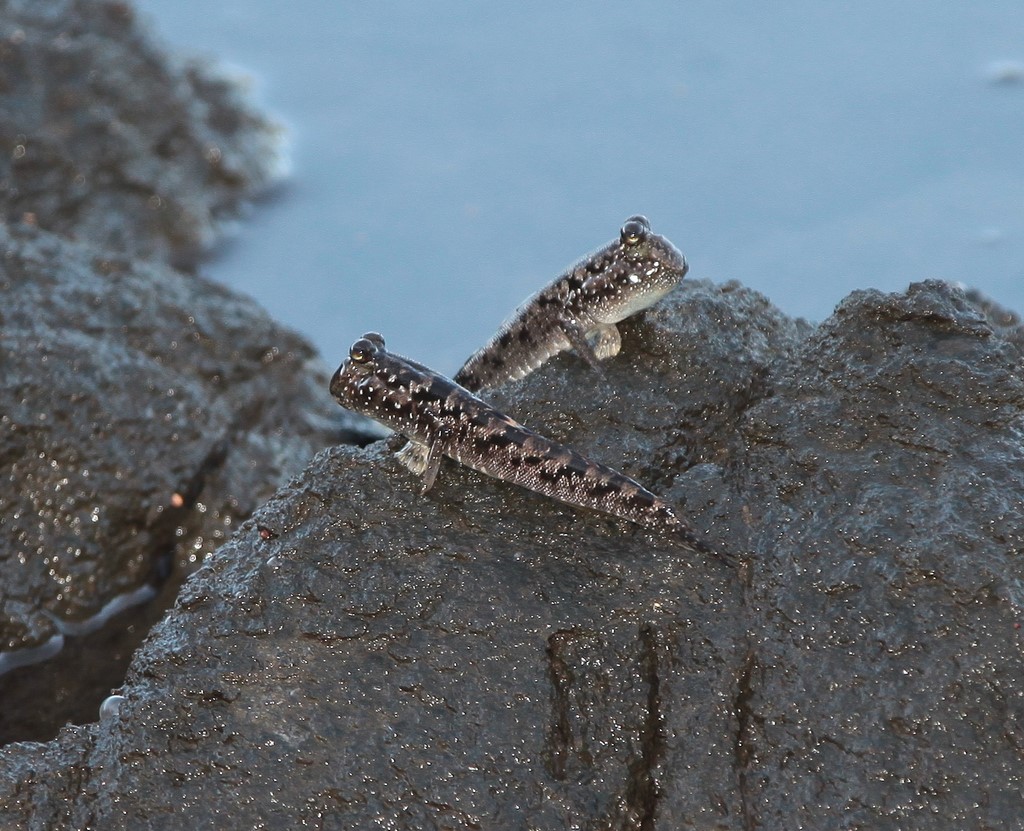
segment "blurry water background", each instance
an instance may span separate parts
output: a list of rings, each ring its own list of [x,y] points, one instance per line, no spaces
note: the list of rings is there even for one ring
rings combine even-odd
[[[615,236],[624,218],[640,212],[686,253],[693,278],[738,280],[765,293],[787,313],[820,321],[853,288],[903,289],[911,281],[937,277],[975,285],[1014,310],[1024,310],[1024,4],[1017,0],[964,3],[933,0],[862,0],[856,4],[636,0],[627,4],[396,2],[364,4],[257,0],[138,0],[137,5],[160,41],[179,54],[206,56],[251,76],[256,101],[286,125],[290,168],[274,198],[258,206],[203,271],[254,296],[278,319],[309,336],[332,369],[362,331],[379,330],[394,349],[448,373],[488,338],[516,304],[578,258]]]

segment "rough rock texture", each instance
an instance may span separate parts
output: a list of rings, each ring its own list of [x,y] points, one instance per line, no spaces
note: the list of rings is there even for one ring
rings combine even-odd
[[[226,537],[234,521],[247,515],[320,448],[344,437],[345,422],[323,392],[324,377],[308,344],[271,321],[254,302],[198,277],[184,275],[165,266],[116,258],[29,227],[0,227],[0,403],[0,517],[4,541],[0,549],[0,652],[39,646],[58,633],[58,621],[74,622],[93,617],[107,602],[148,582],[157,569],[189,570]]]
[[[242,101],[236,86],[203,65],[175,63],[151,43],[128,3],[99,0],[1,0],[0,5],[0,219],[35,222],[44,229],[125,253],[188,264],[214,241],[217,223],[235,214],[241,201],[251,198],[272,180],[279,165],[279,130]]]
[[[1019,828],[1024,826],[1024,645],[1019,625],[1024,597],[1024,400],[1019,333],[1003,338],[961,292],[937,282],[914,284],[905,295],[854,292],[778,371],[774,395],[749,411],[741,429],[748,451],[742,461],[742,488],[751,512],[751,549],[757,559],[752,600],[757,636],[744,676],[739,717],[746,764],[743,770],[745,811],[765,827],[938,828]]]
[[[336,409],[324,389],[324,375],[306,342],[275,324],[254,303],[205,281],[138,258],[187,264],[214,239],[219,222],[262,190],[280,167],[279,130],[245,104],[236,87],[206,67],[177,64],[152,45],[128,4],[93,0],[0,0],[0,388],[0,741],[53,736],[65,719],[93,719],[99,702],[123,678],[129,654],[184,578],[231,530],[319,449],[339,441],[365,439],[364,429]],[[92,631],[119,603],[138,598],[171,572],[161,597],[142,608],[122,613],[99,631]],[[66,649],[44,664],[32,664],[62,648]]]
[[[660,487],[721,545],[750,558],[741,576],[605,516],[576,511],[448,464],[428,497],[382,447],[324,451],[205,564],[135,658],[118,715],[92,726],[68,728],[50,745],[13,745],[0,752],[0,825],[30,828],[298,827],[371,829],[756,828],[777,829],[1021,828],[1024,815],[1024,658],[1019,627],[1024,508],[1021,355],[1005,315],[996,330],[962,292],[940,283],[917,284],[904,294],[854,293],[818,328],[791,323],[752,291],[691,283],[625,329],[624,348],[601,382],[570,355],[502,391],[501,402],[515,417]]]

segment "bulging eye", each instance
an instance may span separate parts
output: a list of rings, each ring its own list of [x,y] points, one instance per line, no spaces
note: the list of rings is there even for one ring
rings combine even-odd
[[[621,229],[620,236],[621,243],[625,245],[635,245],[645,239],[650,232],[650,225],[648,221],[644,216],[636,215],[626,220]]]
[[[350,349],[349,356],[352,362],[360,364],[366,363],[371,359],[377,348],[374,342],[365,337],[356,341]]]

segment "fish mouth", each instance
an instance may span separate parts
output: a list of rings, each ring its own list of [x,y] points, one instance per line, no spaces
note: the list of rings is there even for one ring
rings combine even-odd
[[[681,251],[665,238],[657,237],[651,241],[655,243],[652,258],[661,263],[663,267],[679,273],[680,277],[685,276],[689,269],[688,263]]]

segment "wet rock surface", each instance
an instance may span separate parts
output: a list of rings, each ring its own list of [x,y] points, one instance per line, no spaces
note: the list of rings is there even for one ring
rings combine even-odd
[[[116,600],[172,573],[183,576],[227,537],[236,521],[246,517],[319,448],[352,437],[354,422],[332,406],[322,387],[326,379],[309,345],[272,322],[254,302],[211,283],[158,264],[126,260],[24,225],[0,228],[0,294],[3,298],[0,332],[0,461],[0,514],[5,540],[0,556],[0,643],[6,670],[62,636],[88,630]]]
[[[365,440],[364,428],[336,410],[323,387],[325,374],[305,341],[274,323],[252,302],[195,276],[186,276],[160,261],[188,264],[213,240],[220,223],[264,188],[280,165],[278,129],[244,103],[237,89],[208,67],[175,62],[153,45],[128,4],[95,0],[13,0],[0,6],[0,252],[0,554],[0,741],[51,737],[65,720],[89,720],[112,685],[120,684],[131,653],[174,595],[181,580],[277,487],[302,468],[314,451],[342,440]],[[123,608],[157,593],[146,607]]]
[[[791,322],[747,289],[690,283],[624,330],[624,348],[601,381],[569,354],[495,396],[510,414],[654,485],[679,502],[713,542],[749,558],[740,575],[614,519],[571,509],[447,463],[428,497],[381,445],[323,451],[205,563],[134,659],[118,715],[91,726],[68,728],[50,745],[13,745],[0,752],[0,819],[16,827],[169,828],[218,825],[359,828],[1020,828],[1024,698],[1020,613],[1024,386],[1012,320],[993,326],[979,304],[944,283],[919,283],[902,294],[854,293],[818,328]]]
[[[849,827],[1018,828],[1024,820],[1024,656],[1020,626],[1024,569],[1024,386],[1021,375],[1020,333],[993,304],[974,305],[963,293],[940,282],[915,283],[904,295],[856,291],[804,343],[775,379],[775,394],[751,409],[741,428],[746,447],[742,483],[758,533],[751,538],[757,561],[751,611],[758,635],[747,666],[740,711],[745,810],[766,827]]]
[[[280,164],[280,130],[246,104],[236,85],[208,66],[175,61],[162,52],[137,23],[130,3],[101,0],[5,0],[0,6],[0,214],[8,222],[28,220],[47,230],[127,254],[189,264],[215,241],[218,224],[236,214],[241,203],[259,193],[275,176]]]

